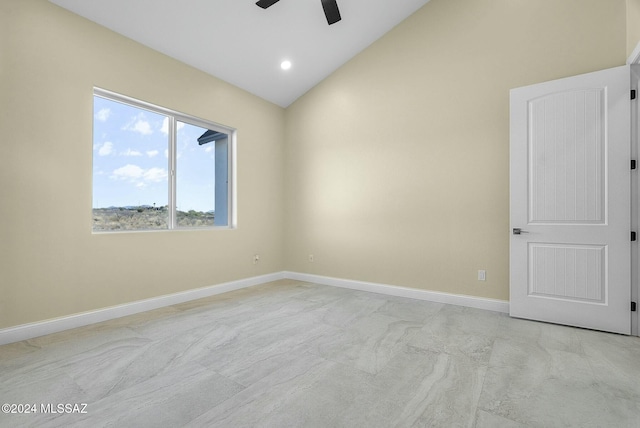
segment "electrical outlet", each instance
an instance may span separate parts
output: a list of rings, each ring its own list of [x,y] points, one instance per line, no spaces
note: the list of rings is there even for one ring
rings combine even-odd
[[[312,263],[314,262],[314,256],[313,254],[309,254],[308,259],[309,262]]]
[[[253,258],[253,264],[258,264],[260,260],[260,256],[259,254],[255,254]]]
[[[486,281],[486,271],[484,270],[478,270],[478,280],[481,281]]]

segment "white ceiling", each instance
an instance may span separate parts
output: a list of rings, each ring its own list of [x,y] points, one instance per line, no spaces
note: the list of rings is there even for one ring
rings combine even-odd
[[[343,21],[328,26],[320,0],[281,0],[266,11],[255,5],[254,0],[49,0],[58,5],[123,35],[285,108],[342,65],[430,0],[337,0]],[[287,72],[280,69],[280,63],[287,58],[294,64]]]

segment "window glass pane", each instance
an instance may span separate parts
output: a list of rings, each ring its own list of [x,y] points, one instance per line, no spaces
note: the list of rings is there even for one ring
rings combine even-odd
[[[182,122],[176,120],[176,221],[178,227],[201,227],[222,226],[228,225],[227,212],[228,187],[227,176],[227,156],[228,134]]]
[[[102,231],[167,229],[169,216],[168,207],[168,120],[166,116],[100,97],[94,95],[93,184],[93,231]]]
[[[176,228],[210,228],[216,226],[229,227],[230,203],[229,161],[233,131],[228,128],[161,107],[96,88],[94,88],[93,190],[93,231],[169,230]]]

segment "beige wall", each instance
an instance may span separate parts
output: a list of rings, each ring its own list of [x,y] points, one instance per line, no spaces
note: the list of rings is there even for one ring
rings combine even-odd
[[[508,300],[509,224],[509,88],[625,64],[626,54],[625,0],[433,0],[288,108],[286,114],[285,261],[288,270],[432,290]],[[487,282],[477,282],[477,269],[487,269]],[[306,256],[314,253],[315,263],[309,263]]]
[[[640,0],[626,0],[627,4],[627,57],[631,54],[640,41]]]
[[[61,316],[266,273],[283,270],[283,148],[284,110],[260,99],[67,12],[45,0],[4,0],[0,1],[0,313],[0,328]],[[91,235],[92,178],[92,90],[94,85],[233,127],[238,129],[238,230]],[[261,253],[260,265],[252,265],[253,252]]]

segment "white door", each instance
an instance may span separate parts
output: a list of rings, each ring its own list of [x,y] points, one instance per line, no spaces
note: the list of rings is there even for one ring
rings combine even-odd
[[[626,334],[630,334],[631,321],[630,166],[630,72],[629,65],[511,90],[510,174],[511,231],[510,252],[510,316]]]

